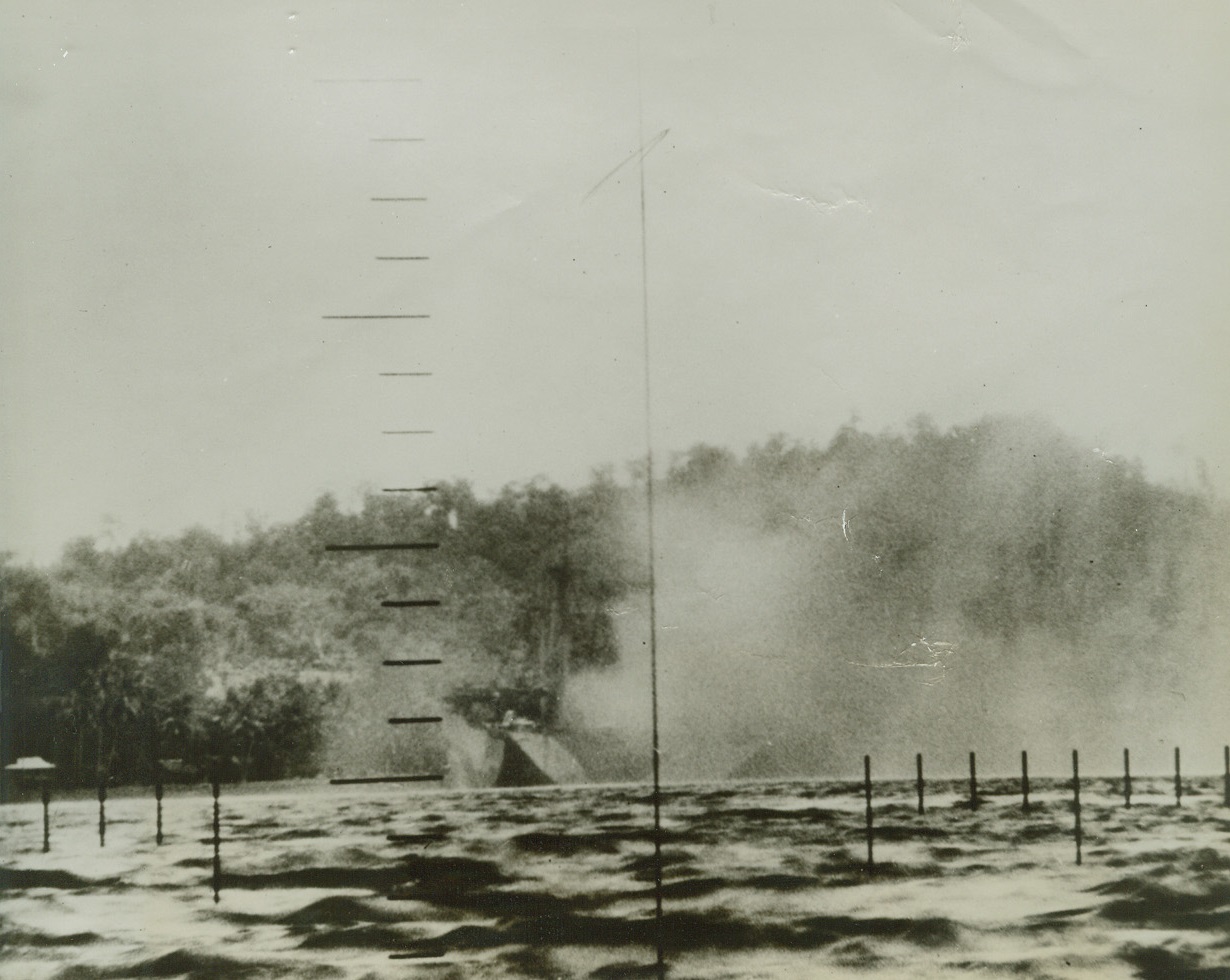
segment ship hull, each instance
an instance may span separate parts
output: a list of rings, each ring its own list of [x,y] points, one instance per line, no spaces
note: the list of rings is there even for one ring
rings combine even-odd
[[[446,727],[449,761],[446,785],[456,788],[515,787],[577,784],[589,782],[587,774],[575,757],[555,737],[539,732],[523,732],[478,728],[454,718]]]

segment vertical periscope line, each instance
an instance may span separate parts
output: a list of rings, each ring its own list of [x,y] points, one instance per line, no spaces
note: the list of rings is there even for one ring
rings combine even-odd
[[[651,685],[652,789],[654,860],[656,965],[658,980],[664,980],[666,973],[665,967],[663,921],[663,886],[660,755],[657,653],[655,549],[652,416],[652,392],[650,362],[650,342],[647,267],[646,196],[642,79],[639,35],[637,44],[638,141],[641,151],[638,156],[640,224],[644,387],[644,406],[646,457],[646,493],[649,607],[649,642]]]

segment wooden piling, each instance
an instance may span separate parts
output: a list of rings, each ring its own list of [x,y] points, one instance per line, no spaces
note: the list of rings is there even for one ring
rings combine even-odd
[[[163,815],[162,802],[164,794],[164,785],[160,778],[155,782],[154,792],[156,803],[156,845],[162,845],[164,839],[163,830]]]
[[[1073,801],[1075,828],[1076,864],[1082,865],[1082,836],[1080,790],[1080,782],[1078,752],[1074,749],[1072,753],[1073,777]]]
[[[969,768],[970,806],[972,810],[976,808],[981,804],[977,792],[976,759],[976,753],[972,751],[969,754]]]
[[[1180,748],[1176,746],[1174,750],[1175,776],[1175,806],[1181,806],[1182,792],[1181,770],[1180,757]]]
[[[1030,788],[1028,766],[1028,752],[1022,749],[1021,756],[1022,778],[1021,776],[1022,805],[1023,810],[1027,812],[1030,810],[1029,794]]]
[[[1224,746],[1224,806],[1230,807],[1230,745]]]
[[[213,835],[212,839],[213,847],[213,863],[212,872],[213,900],[216,905],[220,900],[221,865],[220,856],[220,783],[216,774],[210,778],[213,800]]]
[[[162,812],[162,803],[164,792],[163,779],[164,771],[162,763],[162,746],[157,723],[153,723],[150,728],[149,749],[150,771],[152,777],[156,807],[156,826],[155,841],[157,847],[163,843]]]
[[[1124,793],[1125,807],[1131,808],[1131,799],[1132,783],[1130,765],[1130,753],[1128,748],[1124,748],[1123,752],[1124,768]]]
[[[41,790],[41,795],[43,814],[43,853],[48,853],[50,849],[49,818],[50,788],[45,784]]]
[[[917,811],[919,815],[923,815],[925,811],[924,804],[924,791],[925,787],[923,771],[923,757],[920,752],[916,756],[917,786]]]
[[[866,810],[865,816],[866,822],[867,866],[869,872],[874,869],[872,792],[871,779],[871,763],[869,754],[864,756],[864,787]]]
[[[105,804],[107,796],[106,789],[105,775],[100,775],[97,792],[99,807],[99,817],[98,828],[100,848],[105,846],[106,824]]]

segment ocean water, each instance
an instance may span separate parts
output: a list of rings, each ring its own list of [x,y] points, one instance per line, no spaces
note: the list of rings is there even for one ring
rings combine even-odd
[[[650,808],[646,787],[581,787],[469,792],[307,784],[222,790],[220,894],[214,902],[209,793],[170,794],[164,802],[165,844],[155,847],[153,795],[109,799],[106,846],[99,848],[95,800],[52,801],[52,852],[41,852],[41,809],[36,802],[0,806],[0,978],[354,978],[610,978],[655,976],[654,870]],[[1176,808],[1167,780],[1138,779],[1132,809],[1123,807],[1115,780],[1082,783],[1083,864],[1076,866],[1071,791],[1062,781],[1035,780],[1027,814],[1011,781],[983,781],[984,806],[963,806],[964,783],[929,783],[926,814],[918,816],[912,782],[874,784],[874,866],[868,868],[861,784],[798,781],[671,786],[664,791],[664,946],[671,978],[1131,977],[1206,980],[1230,977],[1230,818],[1218,779],[1189,779],[1183,805]]]

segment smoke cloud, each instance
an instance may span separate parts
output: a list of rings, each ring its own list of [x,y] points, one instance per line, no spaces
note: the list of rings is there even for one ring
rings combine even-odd
[[[1045,422],[993,419],[942,434],[920,421],[908,435],[869,435],[847,427],[824,451],[775,439],[739,458],[702,446],[678,459],[664,482],[656,517],[657,633],[663,777],[670,779],[775,776],[856,777],[868,752],[881,776],[912,774],[914,752],[923,752],[932,775],[963,773],[970,750],[979,755],[980,772],[1014,774],[1023,748],[1037,774],[1064,774],[1070,749],[1080,748],[1088,772],[1116,773],[1126,746],[1141,774],[1169,772],[1174,746],[1181,745],[1192,773],[1220,771],[1230,659],[1227,507],[1212,496],[1152,486],[1133,463],[1082,449]],[[648,602],[642,593],[614,612],[623,651],[618,668],[574,677],[567,696],[570,715],[644,745],[649,725]],[[643,510],[633,509],[627,521],[630,547],[645,552]]]

